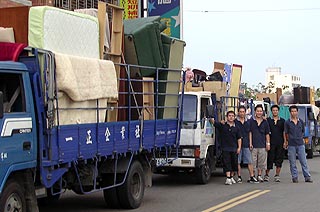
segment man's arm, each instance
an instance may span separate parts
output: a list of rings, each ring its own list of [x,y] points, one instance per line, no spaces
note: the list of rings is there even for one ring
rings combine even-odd
[[[240,154],[242,143],[242,139],[240,138],[239,137],[238,142],[237,154]]]
[[[269,151],[270,149],[270,134],[266,134],[266,151]]]
[[[250,130],[249,135],[249,147],[252,151],[253,148],[252,141],[252,133]]]
[[[289,135],[288,134],[289,132],[289,128],[287,122],[285,122],[284,125],[284,141],[283,148],[287,149],[288,145],[288,139]]]

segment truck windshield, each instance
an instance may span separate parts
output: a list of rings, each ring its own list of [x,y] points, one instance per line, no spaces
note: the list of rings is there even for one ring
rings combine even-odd
[[[299,107],[298,110],[298,115],[299,119],[301,119],[306,125],[306,108],[302,107]]]
[[[188,122],[195,122],[197,119],[197,97],[194,95],[184,95],[183,100],[183,121]]]

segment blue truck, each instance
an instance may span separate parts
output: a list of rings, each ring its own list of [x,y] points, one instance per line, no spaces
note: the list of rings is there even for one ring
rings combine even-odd
[[[154,69],[155,77],[152,81],[155,91],[151,93],[137,92],[133,90],[133,84],[142,83],[142,80],[130,78],[130,65],[120,65],[127,73],[125,77],[117,79],[124,81],[125,91],[121,93],[125,100],[125,105],[118,105],[118,110],[122,109],[127,116],[127,120],[121,121],[98,121],[94,123],[60,124],[59,115],[65,110],[69,113],[68,108],[59,108],[59,101],[55,78],[54,54],[48,51],[33,48],[28,50],[28,56],[20,56],[19,62],[0,62],[0,207],[0,211],[38,211],[38,203],[46,204],[58,200],[59,196],[67,190],[71,190],[78,194],[86,194],[97,191],[103,191],[105,201],[110,208],[139,208],[144,195],[145,186],[152,186],[152,174],[153,158],[157,151],[162,151],[179,146],[181,101],[175,106],[169,106],[176,111],[176,117],[166,118],[158,116],[158,111],[166,108],[157,100],[166,95],[174,96],[179,94],[162,93],[158,90],[160,83],[181,83],[179,82],[168,82],[159,79],[159,71],[178,71],[165,69]],[[152,95],[155,101],[153,106],[135,105],[134,95]],[[98,118],[101,110],[110,111],[116,110],[115,106],[99,107],[98,100],[96,105],[92,108],[69,108],[70,112],[74,110],[81,110],[81,114],[91,110],[95,110]],[[131,119],[133,111],[142,111],[147,109],[154,110],[154,119],[146,120],[140,116],[136,119]]]

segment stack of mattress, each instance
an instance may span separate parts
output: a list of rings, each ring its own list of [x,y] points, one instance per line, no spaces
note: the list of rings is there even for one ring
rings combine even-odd
[[[117,79],[114,65],[111,61],[99,60],[100,56],[99,51],[99,27],[97,18],[88,15],[59,9],[51,7],[31,7],[29,14],[29,46],[48,50],[54,52],[55,56],[56,71],[57,99],[54,106],[56,108],[55,119],[55,123],[61,125],[104,122],[106,117],[106,112],[107,102],[109,98],[118,98],[117,83]],[[97,110],[98,106],[101,109]]]
[[[56,114],[56,124],[64,125],[69,124],[91,123],[104,122],[106,114],[107,100],[111,98],[116,99],[118,98],[116,73],[114,65],[111,61],[86,58],[61,54],[55,54],[56,70],[56,75],[57,87],[59,91],[58,99],[56,107],[59,114]],[[101,108],[98,115],[96,108]]]

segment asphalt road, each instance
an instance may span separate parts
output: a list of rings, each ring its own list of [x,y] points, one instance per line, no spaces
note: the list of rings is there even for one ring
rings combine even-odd
[[[224,177],[219,170],[211,179],[207,185],[198,185],[193,183],[192,177],[187,174],[171,176],[159,175],[154,175],[153,183],[153,187],[146,189],[144,200],[140,208],[130,211],[149,212],[194,212],[227,211],[244,212],[242,211],[275,212],[294,212],[298,211],[309,212],[316,212],[320,211],[320,165],[320,156],[308,161],[314,183],[305,183],[298,162],[299,178],[299,183],[293,184],[291,180],[288,161],[284,162],[280,183],[274,183],[272,176],[270,183],[250,184],[245,182],[241,184],[236,184],[229,186],[224,185]],[[72,192],[65,192],[57,204],[39,208],[41,212],[56,212],[60,211],[67,212],[97,212],[108,211],[112,212],[125,210],[114,210],[106,208],[104,202],[102,192],[86,195],[77,195]],[[248,177],[246,169],[242,172],[245,180]]]

